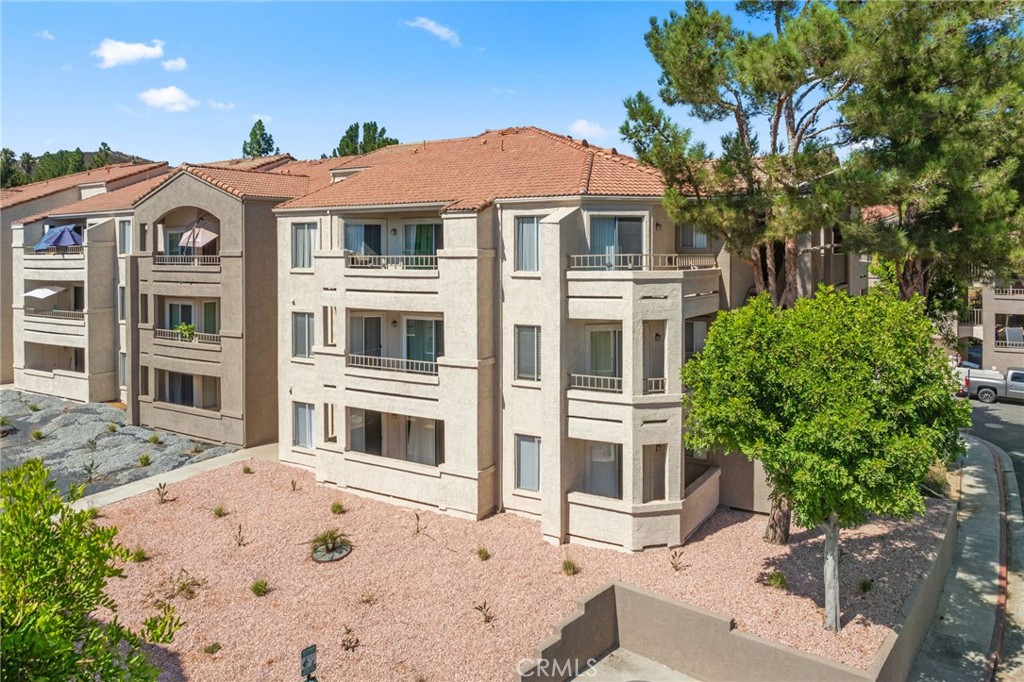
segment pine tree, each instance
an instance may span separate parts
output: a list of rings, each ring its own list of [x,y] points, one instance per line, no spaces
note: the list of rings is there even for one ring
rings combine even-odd
[[[19,158],[19,165],[26,176],[31,176],[35,165],[35,158],[28,152],[23,152]]]
[[[360,123],[354,123],[349,126],[340,140],[337,147],[331,152],[331,157],[339,157],[366,154],[380,148],[397,144],[399,140],[387,136],[385,128],[381,127],[374,121],[362,123],[362,135],[360,139]]]
[[[80,147],[76,147],[72,152],[67,155],[66,159],[65,174],[70,174],[80,172],[86,169],[84,157],[84,154]]]
[[[111,149],[106,142],[101,142],[99,149],[92,157],[89,167],[93,169],[99,168],[111,164],[111,157],[110,155]]]
[[[242,149],[243,157],[248,158],[264,157],[279,153],[279,149],[275,146],[273,138],[266,130],[262,120],[258,119],[254,124],[251,129],[248,141],[243,142]]]

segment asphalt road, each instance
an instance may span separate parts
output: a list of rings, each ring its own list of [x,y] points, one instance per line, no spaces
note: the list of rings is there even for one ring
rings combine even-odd
[[[1007,452],[1013,461],[1015,474],[1020,490],[1024,491],[1024,403],[1016,402],[1000,402],[988,405],[972,399],[973,411],[973,420],[972,433],[998,446]]]

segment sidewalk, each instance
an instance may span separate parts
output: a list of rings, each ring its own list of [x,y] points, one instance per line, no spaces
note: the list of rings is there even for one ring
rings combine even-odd
[[[974,436],[966,436],[968,451],[964,461],[957,546],[931,629],[917,657],[908,679],[917,682],[937,682],[951,680],[991,680],[997,654],[1002,642],[1006,603],[1006,571],[1008,546],[1007,529],[1022,537],[1019,495],[1011,461],[1005,452]]]
[[[154,490],[162,483],[171,484],[179,482],[198,474],[218,469],[240,461],[255,459],[278,461],[278,445],[276,442],[245,449],[182,467],[83,497],[72,506],[77,509],[85,509],[91,507],[101,507],[140,494]]]

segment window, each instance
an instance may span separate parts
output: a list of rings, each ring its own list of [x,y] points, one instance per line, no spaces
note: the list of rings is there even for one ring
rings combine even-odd
[[[591,220],[591,254],[598,255],[643,254],[643,219],[639,217],[613,217],[593,216]]]
[[[169,229],[165,230],[165,254],[170,255],[182,255],[183,251],[180,243],[183,235],[187,231],[186,228],[177,228],[175,229]]]
[[[140,294],[139,299],[139,321],[144,324],[148,322],[148,317],[149,299],[148,295]]]
[[[336,406],[332,403],[324,403],[324,442],[337,443],[336,424]]]
[[[350,410],[349,450],[377,455],[381,455],[383,451],[382,432],[382,416],[380,412],[354,408]]]
[[[405,457],[407,461],[434,466],[438,466],[444,463],[444,423],[433,419],[414,417],[406,417],[406,450]]]
[[[436,362],[444,353],[444,324],[442,320],[409,318],[405,320],[404,355],[405,359],[429,362]]]
[[[123,387],[127,382],[127,362],[126,353],[120,352],[118,359],[118,375],[119,385]]]
[[[688,223],[677,225],[678,245],[680,249],[704,249],[708,248],[708,237],[707,233]]]
[[[73,348],[73,371],[80,372],[86,372],[85,350],[84,348]]]
[[[200,402],[196,405],[206,409],[219,410],[219,396],[220,381],[218,377],[207,376],[203,376],[201,383],[202,396]]]
[[[174,329],[180,324],[193,324],[193,308],[191,303],[183,302],[168,302],[166,306],[168,329]]]
[[[381,225],[346,224],[344,230],[344,248],[353,253],[363,255],[380,255],[382,251],[382,234]]]
[[[622,333],[620,329],[596,329],[589,332],[589,348],[590,374],[596,376],[622,378]]]
[[[708,326],[708,323],[704,321],[687,321],[684,325],[685,343],[684,350],[686,358],[703,350]]]
[[[516,380],[541,381],[541,328],[536,326],[517,326],[514,329],[515,376]]]
[[[118,223],[118,254],[127,254],[131,252],[131,234],[132,220],[120,220]]]
[[[332,347],[336,346],[335,332],[337,308],[334,306],[325,306],[322,308],[323,330],[323,346]]]
[[[125,287],[119,285],[118,290],[117,309],[119,321],[125,321],[126,317],[125,304],[125,296],[126,292]]]
[[[313,267],[312,258],[313,245],[315,241],[317,228],[316,223],[294,223],[292,229],[291,268],[306,269]]]
[[[643,445],[643,503],[666,499],[665,489],[666,467],[666,455],[667,447],[661,444],[656,445]]]
[[[164,398],[166,402],[189,407],[194,406],[194,384],[193,375],[173,372],[165,372],[166,377]]]
[[[139,379],[139,394],[142,396],[149,396],[149,366],[140,366]]]
[[[586,445],[586,470],[585,493],[612,498],[621,499],[621,456],[622,448],[621,444],[603,443],[588,443]]]
[[[380,316],[351,316],[349,326],[349,352],[353,354],[380,357],[382,352],[382,320]]]
[[[534,272],[539,271],[539,216],[517,217],[515,221],[515,271]]]
[[[433,268],[437,266],[435,258],[437,251],[443,248],[442,224],[406,224],[404,238],[404,253],[408,256],[418,256],[422,258],[412,258],[406,266],[411,267]]]
[[[202,332],[209,334],[220,334],[219,323],[219,306],[217,301],[213,300],[211,301],[205,301],[202,303],[203,319],[203,325]]]
[[[310,358],[313,354],[312,349],[314,340],[313,313],[292,313],[292,330],[293,344],[292,353],[293,357]]]
[[[313,448],[313,429],[314,405],[305,403],[293,402],[293,445],[301,447]]]
[[[515,435],[516,481],[515,487],[522,490],[539,491],[540,483],[539,470],[540,460],[540,437]]]

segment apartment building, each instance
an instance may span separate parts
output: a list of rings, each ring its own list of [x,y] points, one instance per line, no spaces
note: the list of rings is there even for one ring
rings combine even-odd
[[[330,182],[330,166],[338,161],[300,162],[284,154],[251,170],[230,162],[199,166],[185,165],[134,203],[131,270],[127,275],[134,288],[127,298],[125,347],[136,368],[128,374],[127,401],[131,422],[207,440],[247,447],[276,439],[277,391],[277,261],[276,220],[271,210],[280,202],[307,194]]]
[[[17,187],[0,190],[0,383],[13,382],[14,374],[14,292],[12,238],[12,225],[28,217],[96,195],[121,188],[166,172],[167,163],[147,163],[143,164],[121,163]]]
[[[693,225],[673,225],[661,205],[663,187],[658,172],[620,154],[534,128],[512,128],[466,138],[389,147],[338,165],[332,185],[278,206],[279,459],[314,470],[318,480],[362,494],[475,519],[502,510],[538,518],[544,538],[553,543],[584,542],[633,550],[681,543],[720,503],[763,512],[769,508],[762,473],[743,457],[693,454],[684,450],[679,368],[702,344],[709,323],[720,309],[741,305],[753,288],[751,268]],[[847,255],[836,252],[830,230],[804,239],[801,269],[805,290],[818,278],[845,285]]]
[[[168,167],[162,166],[164,174],[22,219],[12,225],[14,306],[13,323],[14,386],[19,389],[81,401],[126,401],[127,380],[132,364],[127,348],[126,311],[133,285],[129,278],[134,201],[163,181]]]

